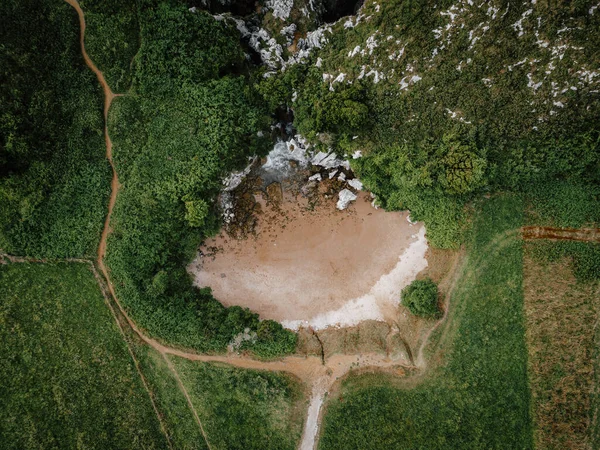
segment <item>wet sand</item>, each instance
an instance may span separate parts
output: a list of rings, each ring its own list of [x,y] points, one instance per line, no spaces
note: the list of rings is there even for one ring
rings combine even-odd
[[[304,325],[319,329],[332,325],[352,325],[367,319],[383,320],[392,316],[399,299],[400,290],[428,265],[425,259],[426,244],[422,223],[412,225],[407,221],[408,212],[388,212],[373,208],[367,195],[361,192],[359,198],[345,211],[336,211],[334,198],[323,203],[310,212],[298,199],[286,198],[278,209],[262,203],[262,214],[258,215],[257,235],[240,241],[224,235],[207,241],[201,250],[208,255],[216,247],[218,251],[212,255],[197,258],[189,267],[197,286],[210,286],[216,298],[227,306],[236,305],[247,307],[261,316],[281,322],[292,330]]]

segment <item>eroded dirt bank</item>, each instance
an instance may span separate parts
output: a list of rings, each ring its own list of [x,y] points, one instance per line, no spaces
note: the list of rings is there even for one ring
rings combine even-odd
[[[538,226],[527,226],[522,228],[522,234],[524,239],[528,240],[539,239],[562,240],[568,240],[588,242],[600,242],[600,229],[594,228],[582,228],[580,229],[568,228],[548,227]]]
[[[198,286],[211,286],[216,297],[226,305],[241,305],[259,313],[261,317],[276,320],[293,329],[305,326],[321,329],[331,325],[352,326],[363,320],[384,320],[395,316],[400,290],[427,266],[425,231],[422,225],[408,222],[408,212],[388,212],[372,207],[368,195],[363,192],[347,210],[340,211],[336,209],[334,198],[314,206],[284,193],[277,203],[257,195],[258,211],[254,234],[244,239],[237,239],[225,233],[205,243],[198,258],[190,267]]]

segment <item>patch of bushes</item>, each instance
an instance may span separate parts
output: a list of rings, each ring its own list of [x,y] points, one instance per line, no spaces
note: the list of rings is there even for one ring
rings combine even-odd
[[[529,225],[575,228],[600,226],[600,184],[588,183],[575,179],[559,179],[533,185],[527,192],[529,205],[528,210],[528,221]]]
[[[210,290],[194,288],[185,267],[194,256],[201,241],[218,230],[221,220],[216,198],[222,187],[221,180],[229,171],[244,166],[251,155],[264,153],[270,142],[259,136],[257,132],[266,128],[271,121],[246,76],[229,74],[232,63],[241,52],[238,39],[226,25],[204,12],[190,13],[186,7],[168,2],[144,5],[139,12],[142,43],[135,64],[134,85],[130,96],[116,98],[110,113],[109,128],[113,142],[114,161],[122,184],[112,218],[106,258],[117,294],[135,321],[150,334],[171,344],[208,352],[224,351],[233,338],[247,328],[259,332],[256,344],[245,348],[258,356],[272,357],[291,352],[295,349],[296,336],[273,321],[260,322],[258,315],[239,307],[226,308],[215,299]]]
[[[0,4],[0,14],[3,18],[0,36],[2,47],[0,54],[0,203],[0,247],[9,253],[41,257],[67,257],[90,256],[95,253],[101,233],[110,186],[110,169],[105,157],[102,111],[103,103],[102,94],[94,74],[85,65],[79,45],[79,23],[75,10],[64,2],[15,1],[7,0]]]
[[[137,13],[137,1],[103,0],[80,0],[79,3],[84,13],[86,22],[85,44],[87,53],[102,72],[108,84],[115,93],[125,92],[131,85],[132,71],[131,67],[133,59],[139,48],[140,34]]]
[[[440,310],[438,304],[438,290],[437,286],[430,278],[420,280],[415,280],[409,285],[402,290],[401,295],[402,305],[406,306],[414,315],[429,318],[434,318],[440,316]]]
[[[136,90],[147,95],[156,95],[160,93],[171,95],[182,83],[201,83],[209,79],[215,79],[225,75],[242,71],[244,59],[239,33],[230,21],[218,21],[211,15],[201,11],[192,14],[181,2],[174,1],[144,0],[140,11],[141,43],[140,50],[135,59]]]

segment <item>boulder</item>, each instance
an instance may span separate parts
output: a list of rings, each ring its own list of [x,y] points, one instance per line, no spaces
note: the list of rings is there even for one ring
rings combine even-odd
[[[357,195],[355,194],[351,191],[347,189],[343,189],[338,195],[339,199],[336,206],[339,210],[343,210],[347,208],[349,204],[357,199]]]

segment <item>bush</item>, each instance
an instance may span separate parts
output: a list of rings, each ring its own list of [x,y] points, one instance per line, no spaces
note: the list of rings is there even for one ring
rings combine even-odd
[[[406,306],[414,315],[424,317],[438,317],[440,313],[437,302],[438,292],[437,285],[430,279],[429,278],[422,280],[416,280],[402,290],[401,295],[402,304]]]
[[[133,94],[115,99],[109,114],[109,128],[113,144],[114,161],[122,186],[113,213],[106,260],[118,296],[133,319],[149,334],[171,344],[206,352],[222,352],[236,335],[248,328],[258,333],[256,348],[248,344],[247,349],[262,357],[280,356],[295,349],[296,335],[277,324],[259,321],[258,315],[238,306],[226,308],[216,300],[209,289],[196,289],[185,269],[203,238],[217,232],[221,217],[215,200],[222,187],[221,178],[231,170],[245,166],[250,155],[261,154],[269,145],[268,140],[259,137],[257,132],[268,127],[270,120],[247,78],[229,73],[236,54],[242,53],[238,35],[206,13],[193,14],[183,7],[161,2],[157,10],[148,6],[140,8],[141,44],[133,74]],[[173,49],[173,56],[164,49]]]
[[[110,188],[110,168],[105,157],[102,111],[102,94],[95,76],[86,66],[82,57],[79,40],[79,26],[74,9],[64,2],[42,2],[31,0],[12,0],[0,2],[0,12],[3,22],[0,32],[1,47],[0,60],[0,180],[0,247],[9,253],[39,257],[77,257],[94,255],[101,235]]]

